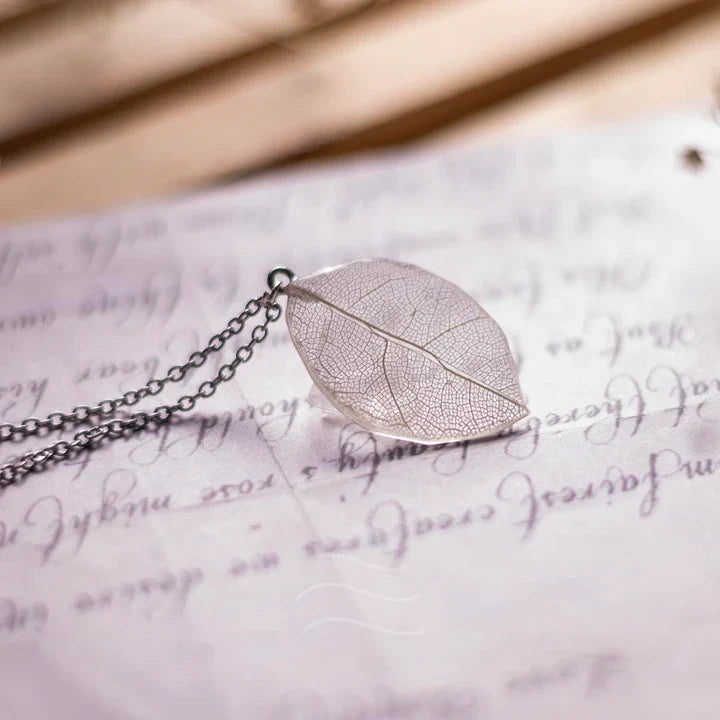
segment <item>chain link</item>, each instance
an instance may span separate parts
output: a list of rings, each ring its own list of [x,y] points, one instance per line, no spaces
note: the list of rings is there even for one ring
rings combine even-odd
[[[204,349],[192,352],[184,364],[171,366],[164,377],[152,379],[143,387],[116,398],[104,400],[94,406],[77,406],[70,413],[52,412],[43,420],[31,416],[18,424],[0,424],[0,443],[21,440],[32,436],[45,434],[86,423],[92,426],[77,433],[71,441],[61,440],[36,451],[26,453],[0,466],[0,489],[16,483],[29,473],[43,470],[49,463],[73,457],[82,451],[94,447],[106,438],[113,439],[168,421],[175,413],[191,411],[199,399],[212,397],[220,384],[231,380],[240,365],[249,361],[253,354],[255,346],[267,338],[269,324],[278,320],[283,312],[277,299],[294,276],[293,272],[279,267],[267,276],[271,289],[260,296],[249,300],[241,313],[230,320],[222,331],[210,338]],[[248,320],[258,314],[264,309],[264,319],[251,330],[250,341],[236,349],[233,359],[221,366],[214,378],[202,382],[194,393],[182,396],[174,404],[160,405],[153,410],[133,412],[129,417],[113,417],[120,409],[134,406],[145,398],[157,395],[169,384],[181,382],[188,373],[203,366],[210,355],[221,351],[229,340],[243,331]],[[286,282],[278,281],[278,275],[285,276]]]

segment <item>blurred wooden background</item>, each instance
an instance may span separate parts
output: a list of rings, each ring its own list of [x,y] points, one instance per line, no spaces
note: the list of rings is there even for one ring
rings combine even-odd
[[[720,0],[0,0],[0,223],[100,208],[219,182],[306,159],[318,159],[409,141],[463,142],[510,133],[536,133],[584,123],[624,119],[690,103],[710,102],[720,74]]]

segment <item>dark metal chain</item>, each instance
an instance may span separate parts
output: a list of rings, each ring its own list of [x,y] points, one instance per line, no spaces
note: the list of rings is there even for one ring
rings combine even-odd
[[[117,398],[103,400],[95,406],[77,406],[70,413],[53,412],[44,419],[28,418],[17,424],[0,424],[0,443],[45,434],[86,423],[92,426],[77,433],[71,441],[61,440],[36,451],[29,452],[0,466],[0,489],[16,483],[26,474],[42,470],[50,463],[73,457],[82,451],[94,447],[106,438],[114,439],[168,421],[175,413],[191,411],[199,399],[212,397],[220,384],[231,380],[239,366],[249,361],[253,354],[254,346],[264,341],[268,333],[268,325],[281,317],[282,309],[277,300],[295,274],[284,268],[277,268],[268,275],[270,290],[248,301],[243,311],[231,319],[221,332],[212,336],[204,349],[192,352],[184,364],[171,367],[164,377],[152,379],[142,388],[127,392]],[[120,409],[132,407],[145,398],[159,394],[168,384],[182,381],[188,373],[203,366],[210,355],[219,352],[231,338],[241,333],[249,319],[259,314],[264,309],[264,319],[252,329],[250,340],[237,349],[232,360],[222,365],[214,378],[201,382],[195,393],[182,396],[174,404],[157,406],[154,410],[133,412],[130,416],[101,421],[116,414]]]

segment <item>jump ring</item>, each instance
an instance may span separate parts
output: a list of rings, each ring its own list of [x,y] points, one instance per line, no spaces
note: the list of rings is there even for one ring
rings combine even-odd
[[[279,288],[281,289],[285,287],[296,279],[296,274],[288,268],[282,267],[277,267],[270,271],[267,277],[267,282],[271,292]],[[282,277],[286,280],[283,282]]]

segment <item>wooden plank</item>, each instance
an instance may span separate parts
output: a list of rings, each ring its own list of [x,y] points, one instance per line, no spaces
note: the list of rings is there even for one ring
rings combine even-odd
[[[360,18],[357,22],[303,39],[292,55],[280,52],[236,68],[231,66],[213,76],[131,108],[115,117],[13,162],[12,156],[0,178],[0,216],[6,221],[41,214],[91,209],[191,187],[223,174],[251,169],[323,144],[452,95],[468,87],[475,87],[588,41],[599,34],[609,34],[642,18],[681,5],[707,8],[711,3],[634,0],[600,3],[595,0],[547,0],[529,16],[525,3],[458,0],[454,2],[397,3]]]
[[[323,5],[316,0],[258,0],[239,3],[220,0],[213,2],[189,2],[185,0],[105,0],[93,3],[69,1],[55,5],[53,13],[45,13],[36,21],[17,24],[0,34],[0,97],[13,98],[13,102],[0,104],[0,143],[94,109],[223,58],[240,54],[357,7],[364,0],[335,0]]]
[[[711,107],[720,105],[720,10],[674,32],[666,34],[647,46],[629,48],[612,56],[597,64],[527,92],[486,112],[479,113],[432,135],[426,141],[434,146],[463,144],[500,140],[504,137],[528,137],[575,127],[611,123],[620,123],[643,117],[651,117],[685,108]],[[718,150],[720,154],[720,127],[718,127]]]
[[[42,7],[62,1],[60,0],[0,0],[0,22],[4,21],[11,18],[15,18],[33,12]]]

